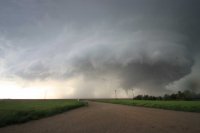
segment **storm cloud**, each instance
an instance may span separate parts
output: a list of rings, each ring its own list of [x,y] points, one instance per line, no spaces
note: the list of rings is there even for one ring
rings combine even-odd
[[[51,0],[47,1],[33,0],[22,1],[13,0],[9,1],[0,1],[0,69],[1,79],[10,79],[14,80],[19,78],[28,82],[37,80],[44,81],[48,80],[69,81],[73,79],[76,83],[73,87],[78,96],[87,97],[109,97],[110,95],[108,90],[121,88],[121,90],[136,89],[140,89],[144,93],[155,95],[162,94],[179,90],[185,90],[189,89],[196,92],[200,91],[199,67],[200,33],[200,19],[199,10],[200,2],[197,0],[170,0],[166,1],[162,0],[122,0],[93,0],[79,1],[61,0],[55,1]]]

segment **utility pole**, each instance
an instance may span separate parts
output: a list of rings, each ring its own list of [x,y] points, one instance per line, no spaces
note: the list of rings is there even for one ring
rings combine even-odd
[[[115,88],[115,99],[117,99],[117,90]]]
[[[46,90],[44,94],[44,99],[45,101],[46,97],[48,90]]]
[[[132,89],[131,88],[132,92],[132,100],[134,103],[134,90]]]

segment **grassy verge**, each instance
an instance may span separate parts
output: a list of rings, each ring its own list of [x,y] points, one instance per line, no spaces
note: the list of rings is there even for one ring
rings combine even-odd
[[[83,102],[79,102],[76,100],[1,100],[0,103],[0,127],[16,123],[20,123],[45,117],[49,116],[66,111],[79,107],[84,106],[84,104]]]
[[[157,100],[134,100],[134,101],[130,99],[105,99],[103,100],[96,100],[94,101],[102,102],[118,104],[128,105],[133,106],[140,106],[156,108],[172,110],[182,111],[195,112],[200,112],[200,101],[173,101]]]

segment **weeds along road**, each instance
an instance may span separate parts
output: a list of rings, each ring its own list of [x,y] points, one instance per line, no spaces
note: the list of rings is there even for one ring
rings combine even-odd
[[[170,133],[200,133],[200,113],[194,113],[173,111],[157,109],[138,107],[134,107],[128,106],[103,103],[89,102],[89,106],[72,110],[68,112],[60,114],[50,117],[28,122],[23,124],[9,126],[0,128],[0,133]]]

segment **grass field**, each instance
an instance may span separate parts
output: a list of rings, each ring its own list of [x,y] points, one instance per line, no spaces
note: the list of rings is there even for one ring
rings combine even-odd
[[[66,111],[72,109],[82,106],[84,106],[84,104],[83,102],[79,102],[76,100],[1,100],[0,103],[0,127],[5,126],[10,124],[26,122],[26,121],[33,120],[48,116]]]
[[[196,112],[200,112],[200,101],[173,101],[157,100],[134,100],[134,101],[131,99],[103,99],[101,100],[97,100],[95,101],[101,102],[112,103],[116,104],[120,104],[134,106],[140,106],[156,108],[166,109],[173,110],[181,111]]]

